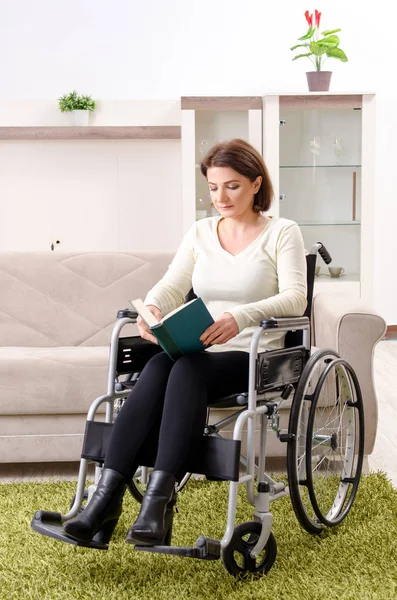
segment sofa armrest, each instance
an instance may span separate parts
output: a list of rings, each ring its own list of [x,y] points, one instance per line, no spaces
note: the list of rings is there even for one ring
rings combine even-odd
[[[363,397],[365,425],[365,455],[371,454],[374,446],[377,427],[377,403],[373,377],[373,355],[376,344],[384,336],[386,329],[386,324],[383,318],[376,313],[361,300],[341,294],[321,292],[314,297],[313,308],[314,343],[317,348],[332,348],[351,364],[357,375]]]

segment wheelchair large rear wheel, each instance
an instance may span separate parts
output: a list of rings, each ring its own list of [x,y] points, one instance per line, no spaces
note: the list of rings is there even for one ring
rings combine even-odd
[[[357,379],[351,367],[332,350],[319,350],[312,355],[306,365],[297,387],[291,409],[289,428],[291,438],[288,443],[287,462],[290,495],[294,510],[301,525],[310,533],[320,533],[326,526],[335,525],[342,520],[350,509],[355,497],[361,473],[363,454],[364,433],[362,399]]]
[[[324,525],[333,526],[341,522],[348,513],[355,499],[361,475],[364,450],[364,413],[361,393],[357,378],[349,363],[340,358],[336,358],[326,366],[317,384],[309,416],[306,445],[306,462],[307,484],[312,506],[318,518]]]

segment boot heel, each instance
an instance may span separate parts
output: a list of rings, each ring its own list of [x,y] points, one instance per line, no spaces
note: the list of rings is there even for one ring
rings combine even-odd
[[[171,546],[171,541],[173,524],[174,514],[174,507],[176,500],[176,498],[173,503],[171,500],[171,506],[169,505],[166,510],[165,517],[165,527],[166,533],[162,545],[169,546]]]
[[[167,531],[162,545],[167,546],[171,546],[172,528],[172,522],[171,525]]]
[[[116,526],[118,522],[119,518],[115,518],[117,519],[110,520],[105,523],[101,526],[101,529],[97,532],[93,538],[93,541],[97,542],[101,544],[109,544]]]

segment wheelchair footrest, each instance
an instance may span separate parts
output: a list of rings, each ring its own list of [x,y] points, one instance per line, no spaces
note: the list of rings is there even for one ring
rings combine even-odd
[[[207,560],[216,560],[220,558],[221,550],[220,541],[202,536],[200,536],[196,541],[196,547],[159,546],[149,546],[137,545],[133,548],[138,551],[142,551],[167,554]]]
[[[62,517],[61,513],[49,511],[39,510],[34,514],[31,524],[32,529],[38,533],[54,539],[78,546],[104,550],[108,550],[108,544],[99,543],[95,541],[95,537],[91,542],[86,543],[75,540],[69,537],[62,529]]]

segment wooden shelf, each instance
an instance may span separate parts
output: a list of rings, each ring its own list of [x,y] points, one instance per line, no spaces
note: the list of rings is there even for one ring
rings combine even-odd
[[[245,110],[262,110],[262,97],[258,96],[226,97],[181,97],[181,110],[218,110],[222,111]]]
[[[279,95],[279,104],[281,109],[355,109],[362,109],[362,95],[352,94],[347,95],[335,94],[320,94],[311,92],[311,95],[297,95],[293,96],[287,95]]]
[[[0,127],[0,140],[78,140],[82,139],[87,140],[118,139],[181,139],[181,126],[96,126],[74,127],[63,126],[51,127],[38,127],[12,126],[10,127]]]

